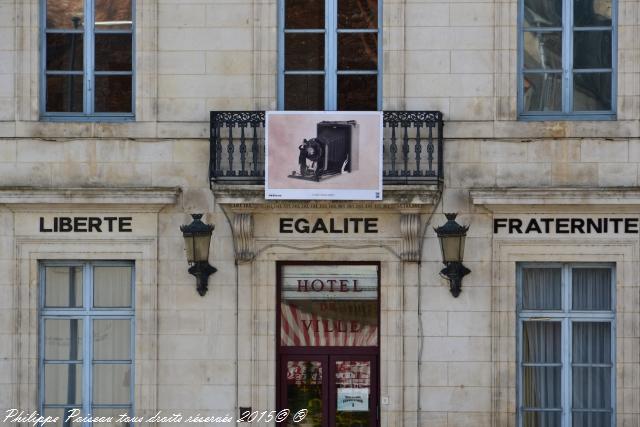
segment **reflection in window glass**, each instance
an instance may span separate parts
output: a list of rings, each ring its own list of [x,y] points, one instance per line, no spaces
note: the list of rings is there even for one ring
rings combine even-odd
[[[377,0],[338,0],[338,29],[375,29],[378,25],[378,11]]]
[[[285,0],[285,28],[290,29],[324,29],[325,25],[325,2],[317,0]]]
[[[83,269],[79,266],[69,266],[59,267],[49,266],[45,268],[45,306],[50,307],[81,307],[83,304]]]
[[[556,111],[558,112],[562,110],[562,73],[524,73],[524,103],[525,111]]]
[[[558,32],[524,32],[524,65],[525,69],[562,69],[562,33]]]
[[[324,75],[285,75],[285,106],[287,110],[324,110]]]
[[[532,27],[562,27],[562,1],[554,0],[524,0],[524,24],[525,28]]]
[[[83,356],[83,323],[82,319],[45,319],[45,352],[44,356],[46,360],[81,360]]]
[[[100,30],[119,29],[131,29],[132,25],[132,0],[95,0],[95,21],[96,31]]]
[[[47,28],[56,29],[83,29],[84,25],[84,0],[46,0],[46,24]]]
[[[574,82],[573,92],[574,98],[574,111],[605,111],[610,110],[612,106],[611,83],[611,73],[607,72],[605,73],[575,73],[573,78]]]

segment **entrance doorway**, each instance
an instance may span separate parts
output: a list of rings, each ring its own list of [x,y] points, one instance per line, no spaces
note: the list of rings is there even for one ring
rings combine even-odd
[[[341,427],[377,427],[379,423],[378,379],[379,369],[379,263],[323,263],[319,264],[278,262],[278,357],[277,400],[279,409],[289,409],[292,415],[280,425],[287,426]],[[294,420],[293,414],[305,409],[307,413],[303,420]]]
[[[282,357],[280,380],[283,385],[281,399],[284,408],[289,408],[293,414],[302,409],[307,409],[308,413],[302,425],[309,426],[363,427],[376,426],[378,418],[377,371],[377,357],[372,355],[347,353],[342,354],[337,350],[328,355],[313,354],[315,355],[293,354]],[[291,426],[300,425],[290,420],[283,425]]]

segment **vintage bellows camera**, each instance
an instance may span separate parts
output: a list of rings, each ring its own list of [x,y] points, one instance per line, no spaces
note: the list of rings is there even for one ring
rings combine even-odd
[[[343,172],[353,172],[357,166],[357,145],[358,126],[356,121],[322,121],[317,124],[316,138],[304,139],[299,148],[299,171],[293,171],[289,178],[303,179],[317,182],[322,179],[341,174]]]

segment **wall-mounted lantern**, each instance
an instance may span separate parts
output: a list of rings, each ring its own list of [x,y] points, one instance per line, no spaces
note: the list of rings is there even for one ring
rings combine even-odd
[[[212,233],[214,226],[201,222],[202,214],[192,214],[193,222],[188,225],[182,225],[180,228],[184,236],[187,259],[190,266],[188,272],[197,278],[197,291],[202,297],[206,294],[208,287],[208,280],[209,276],[218,270],[209,264],[208,260],[209,256],[209,250]]]
[[[469,226],[462,226],[455,221],[457,213],[447,213],[445,215],[448,221],[443,225],[434,229],[439,239],[441,248],[443,262],[446,267],[439,273],[450,281],[450,292],[454,297],[458,297],[461,291],[462,280],[464,276],[470,273],[470,270],[465,267],[462,263],[463,259],[466,234]]]

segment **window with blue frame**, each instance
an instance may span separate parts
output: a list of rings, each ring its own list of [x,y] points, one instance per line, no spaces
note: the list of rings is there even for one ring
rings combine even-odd
[[[519,79],[518,88],[519,110],[521,118],[558,119],[566,118],[607,119],[614,118],[616,106],[616,0],[519,0],[520,13],[519,50]]]
[[[381,37],[381,25],[380,0],[279,0],[279,27],[278,66],[279,70],[278,105],[280,109],[289,110],[376,110],[380,109],[381,77],[380,67]]]
[[[127,425],[115,422],[121,413],[133,416],[134,368],[134,268],[131,262],[45,262],[40,265],[40,277],[39,392],[40,414],[60,418],[59,426],[90,426],[90,423],[72,423],[81,416],[114,417],[114,426]]]
[[[614,270],[611,266],[599,264],[526,264],[518,265],[518,427],[615,427],[615,287]]]
[[[41,0],[41,66],[40,101],[42,116],[50,118],[61,117],[86,118],[132,118],[134,109],[134,39],[133,0]]]

